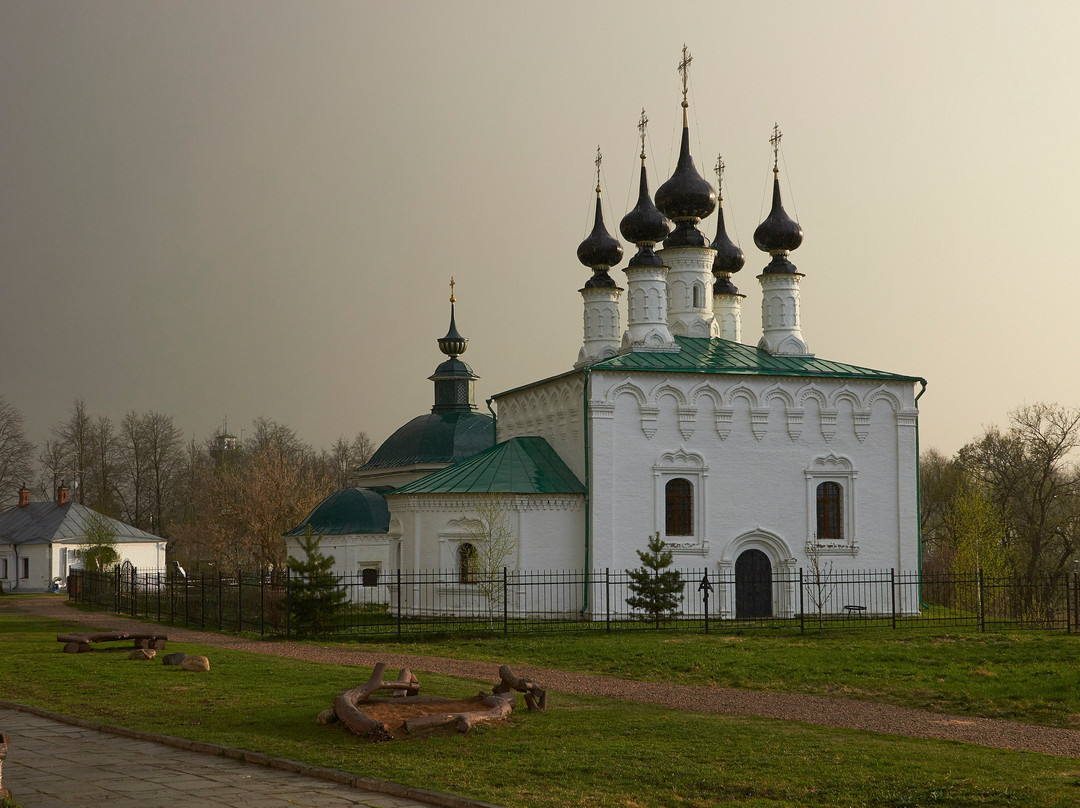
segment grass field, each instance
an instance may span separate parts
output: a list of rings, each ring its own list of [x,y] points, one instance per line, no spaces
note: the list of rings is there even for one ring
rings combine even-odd
[[[654,707],[552,692],[546,714],[516,710],[507,726],[460,735],[450,732],[388,744],[369,744],[335,726],[319,727],[313,719],[338,693],[365,680],[370,671],[172,643],[168,649],[209,655],[213,669],[207,674],[189,674],[155,663],[134,663],[121,654],[61,655],[55,634],[72,626],[9,613],[0,598],[0,690],[4,698],[140,729],[235,746],[405,783],[459,793],[510,806],[816,806],[892,808],[902,806],[1069,806],[1080,804],[1080,760],[994,750],[956,743],[914,740],[759,719],[678,712]],[[833,648],[792,647],[795,657],[783,661],[783,643],[802,643],[798,638],[746,638],[738,642],[712,638],[696,651],[691,636],[635,635],[598,643],[598,638],[557,637],[516,650],[470,642],[460,655],[600,670],[621,675],[709,682],[716,674],[704,669],[777,664],[777,669],[740,683],[786,690],[813,687],[831,672],[802,671],[803,666],[842,654]],[[1009,647],[1064,654],[1074,643],[1058,648],[1052,638],[1016,636],[968,647],[965,638],[922,643],[958,647],[966,661],[944,671],[946,679],[978,658],[994,666]],[[897,664],[891,652],[864,661],[865,647],[849,663],[853,680],[888,681],[890,664],[898,677],[925,657],[926,665],[939,665],[941,654],[924,649]],[[1028,660],[1029,672],[1041,685],[1016,698],[1013,709],[1028,718],[1044,714],[1057,674],[1036,675],[1044,663]],[[490,684],[420,673],[425,693],[451,696],[470,695]],[[574,655],[592,650],[588,663],[570,664]],[[926,688],[941,691],[936,677],[928,677]],[[738,662],[740,654],[757,655],[757,662]],[[846,635],[835,640],[840,648],[855,639]],[[433,651],[440,647],[407,647],[410,652]],[[1056,657],[1044,670],[1057,670]],[[966,696],[973,708],[980,699]]]

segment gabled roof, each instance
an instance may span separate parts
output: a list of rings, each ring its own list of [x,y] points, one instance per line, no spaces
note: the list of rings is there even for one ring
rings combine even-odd
[[[393,491],[388,495],[407,494],[458,493],[507,493],[528,494],[585,493],[585,487],[546,441],[540,437],[531,436],[515,438],[502,442],[479,454],[453,464]]]
[[[313,535],[343,535],[387,533],[389,529],[390,514],[386,502],[381,493],[368,488],[346,488],[332,494],[317,505],[299,525],[282,535],[286,537],[303,536],[310,525]]]
[[[773,355],[762,349],[718,338],[693,338],[676,336],[675,340],[680,349],[678,353],[630,352],[592,364],[594,370],[684,372],[749,375],[844,378],[879,380],[922,381],[919,377],[896,374],[808,356],[785,356]]]
[[[59,507],[53,502],[32,502],[22,508],[14,506],[0,514],[0,544],[21,544],[78,543],[85,539],[88,520],[96,511],[78,503],[71,502]],[[104,517],[115,532],[115,540],[120,543],[143,542],[164,542],[164,538],[148,533],[111,517]]]

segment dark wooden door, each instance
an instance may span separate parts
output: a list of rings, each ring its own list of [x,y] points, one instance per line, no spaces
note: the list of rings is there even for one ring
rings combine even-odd
[[[741,618],[772,617],[772,583],[771,564],[765,553],[756,549],[749,549],[740,554],[735,563],[736,617]]]

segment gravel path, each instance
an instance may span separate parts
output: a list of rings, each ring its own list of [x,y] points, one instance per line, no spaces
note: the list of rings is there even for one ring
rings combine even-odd
[[[671,708],[732,715],[754,716],[919,738],[952,740],[998,748],[1080,758],[1080,730],[1062,729],[996,719],[942,714],[869,702],[839,698],[636,681],[513,664],[514,673],[536,681],[549,690],[660,705]],[[255,641],[222,634],[165,626],[170,642],[196,643],[243,651],[311,661],[354,665],[369,668],[382,661],[390,668],[404,668],[497,682],[498,664],[388,653],[372,650],[333,648],[283,641]],[[11,608],[36,615],[114,629],[145,628],[146,623],[108,614],[80,611],[66,606],[62,596],[47,595],[10,599]]]

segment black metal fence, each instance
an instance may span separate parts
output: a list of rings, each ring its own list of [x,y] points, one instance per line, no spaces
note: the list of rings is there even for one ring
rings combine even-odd
[[[530,633],[560,631],[688,630],[711,631],[782,629],[799,632],[876,627],[899,629],[954,627],[980,630],[1051,629],[1072,632],[1080,627],[1080,575],[1069,573],[1036,582],[988,577],[981,572],[955,575],[923,575],[886,569],[819,573],[810,570],[776,571],[761,580],[699,568],[680,570],[681,593],[675,613],[654,613],[629,607],[626,600],[633,594],[631,576],[624,570],[562,571],[500,571],[493,574],[473,573],[464,581],[459,570],[395,570],[379,577],[368,572],[336,577],[328,585],[343,594],[318,632],[321,636],[409,638],[439,634]],[[203,629],[288,637],[304,633],[295,616],[307,582],[287,572],[201,574],[189,577],[165,570],[142,571],[117,567],[110,572],[73,571],[68,594],[76,602],[163,623]]]

